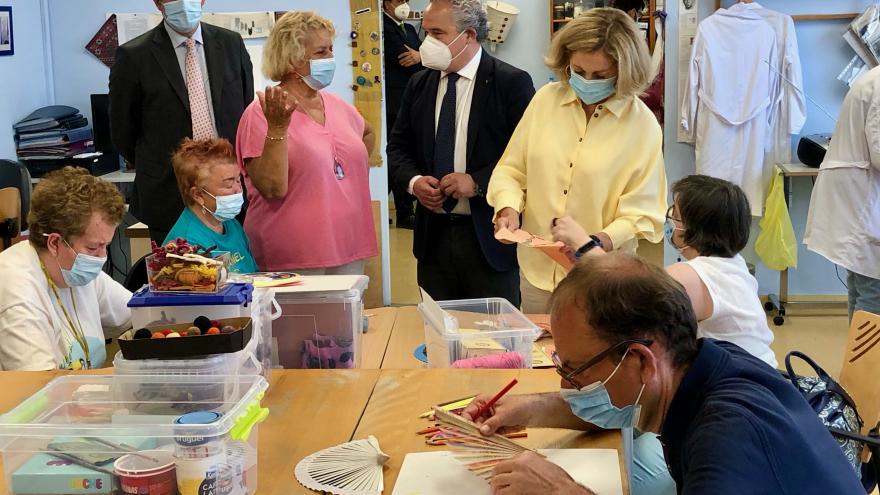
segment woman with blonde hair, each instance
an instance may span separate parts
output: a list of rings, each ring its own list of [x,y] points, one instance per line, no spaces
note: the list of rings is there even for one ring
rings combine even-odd
[[[555,35],[545,61],[560,80],[540,89],[527,109],[489,183],[487,200],[494,207],[496,229],[524,230],[546,238],[564,236],[567,222],[579,223],[589,234],[578,246],[577,252],[586,253],[593,249],[635,251],[639,237],[654,242],[662,240],[667,187],[662,154],[662,132],[653,114],[638,97],[650,84],[650,61],[642,35],[633,20],[618,9],[596,7],[572,21]],[[567,272],[539,251],[521,246],[517,252],[521,273],[522,309],[530,313],[544,313],[551,293]]]
[[[264,271],[294,270],[306,274],[363,274],[365,259],[377,255],[377,248],[370,198],[368,156],[375,143],[375,135],[371,127],[352,105],[324,89],[331,83],[336,67],[333,55],[334,27],[330,21],[313,12],[291,11],[282,16],[275,25],[264,48],[263,73],[279,85],[266,88],[245,111],[239,126],[236,143],[238,160],[246,182],[250,203],[244,226],[257,266]]]
[[[101,368],[106,362],[105,340],[130,327],[131,314],[127,304],[132,294],[102,270],[107,258],[107,251],[125,211],[123,198],[114,185],[90,175],[85,169],[66,167],[44,177],[34,190],[28,216],[29,240],[17,243],[0,254],[0,370],[36,370]]]

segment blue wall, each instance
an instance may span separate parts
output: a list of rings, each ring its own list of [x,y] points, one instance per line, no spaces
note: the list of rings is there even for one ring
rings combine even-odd
[[[15,159],[15,148],[11,126],[37,108],[47,105],[49,98],[47,93],[46,68],[44,53],[43,29],[41,11],[41,2],[37,0],[5,0],[2,5],[12,5],[14,55],[0,57],[0,106],[0,159]]]

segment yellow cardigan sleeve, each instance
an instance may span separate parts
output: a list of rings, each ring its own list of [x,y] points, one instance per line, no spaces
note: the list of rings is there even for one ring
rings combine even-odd
[[[615,249],[636,238],[642,238],[654,243],[661,241],[663,236],[663,229],[667,207],[667,183],[662,148],[662,139],[658,139],[651,152],[651,159],[639,174],[633,175],[619,199],[615,219],[602,230],[610,237]]]

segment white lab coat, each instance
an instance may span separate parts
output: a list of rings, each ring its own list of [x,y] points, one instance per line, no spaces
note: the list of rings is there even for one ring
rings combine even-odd
[[[781,79],[778,86],[779,90],[775,99],[771,111],[771,135],[766,148],[766,162],[765,171],[771,171],[774,164],[791,163],[791,137],[800,133],[806,120],[806,103],[798,45],[793,18],[788,15],[765,8],[756,2],[740,3],[730,6],[729,11],[751,11],[762,17],[775,32],[777,39],[777,58],[776,75]]]
[[[779,79],[768,64],[778,67],[776,34],[764,18],[749,9],[721,9],[700,23],[694,42],[690,67],[681,110],[681,124],[688,140],[696,144],[696,173],[726,179],[742,187],[751,204],[753,215],[761,215],[764,200],[764,188],[770,173],[765,173],[764,156],[770,132],[773,103],[778,94]]]
[[[868,72],[856,81],[845,98],[832,138],[829,149],[822,164],[812,194],[804,238],[808,249],[851,271],[870,278],[880,279],[880,66]]]

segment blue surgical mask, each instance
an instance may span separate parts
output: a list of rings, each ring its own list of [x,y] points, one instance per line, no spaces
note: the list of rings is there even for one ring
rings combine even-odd
[[[73,266],[68,270],[61,268],[61,274],[66,284],[70,287],[79,287],[87,285],[96,279],[102,271],[107,259],[106,257],[96,257],[77,252],[71,247],[67,241],[62,238],[64,242],[76,255]]]
[[[634,404],[619,408],[613,405],[605,385],[614,375],[623,363],[623,359],[604,382],[596,382],[580,390],[568,389],[561,389],[560,394],[568,404],[574,414],[581,419],[604,429],[638,428],[641,407],[638,403],[645,387],[643,383]]]
[[[591,105],[607,99],[615,93],[615,89],[616,77],[598,80],[588,80],[575,72],[571,71],[569,83],[576,95],[587,105]]]
[[[218,220],[222,222],[230,220],[234,218],[239,214],[244,203],[243,193],[237,193],[229,195],[219,196],[214,196],[202,187],[203,191],[216,200],[216,210],[212,212],[203,206],[203,208],[214,216]]]
[[[317,91],[325,88],[330,85],[334,77],[336,65],[335,58],[327,58],[323,59],[316,59],[310,60],[310,74],[305,76],[301,76],[304,82],[312,89]]]
[[[679,247],[675,243],[673,237],[675,230],[679,230],[684,231],[685,229],[678,227],[676,227],[671,219],[666,219],[664,227],[665,231],[665,236],[668,243],[673,247],[680,252],[688,247],[687,245]]]
[[[188,33],[196,29],[202,16],[202,7],[201,0],[176,0],[163,4],[166,22],[177,31],[183,33]]]

